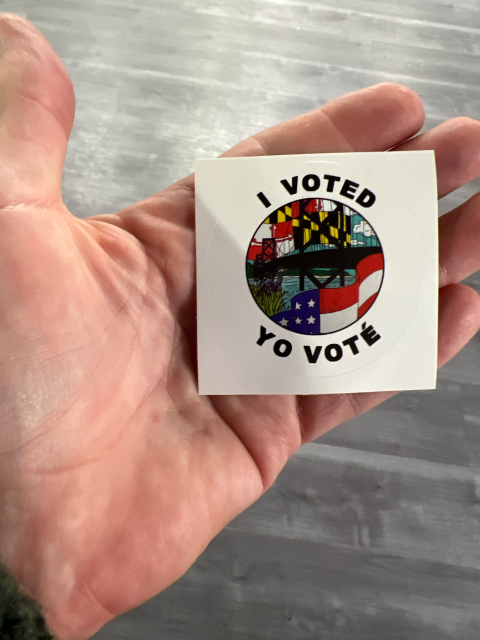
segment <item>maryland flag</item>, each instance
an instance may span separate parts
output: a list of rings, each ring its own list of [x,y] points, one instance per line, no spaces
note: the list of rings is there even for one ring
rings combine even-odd
[[[290,205],[279,208],[265,220],[264,224],[271,225],[272,237],[280,239],[281,238],[293,237],[295,249],[305,248],[312,245],[328,245],[350,247],[351,243],[351,218],[343,212],[343,206],[339,204],[334,211],[323,211],[322,199],[309,199],[294,202]]]
[[[299,249],[314,245],[332,245],[338,248],[339,246],[347,247],[351,247],[351,217],[343,213],[343,205],[338,205],[334,211],[324,211],[321,207],[313,206],[311,201],[305,208],[305,213],[297,218],[293,220],[295,248]],[[303,235],[301,228],[303,225]]]
[[[293,219],[299,215],[299,201],[292,203],[292,207],[288,205],[278,209],[267,218],[264,222],[264,224],[271,225],[272,238],[282,239],[287,238],[293,238],[293,229],[292,227]]]
[[[294,228],[293,233],[295,248],[299,250],[302,246],[306,247],[310,244],[320,244],[320,225],[310,217],[314,214],[303,214],[303,221],[299,217],[293,220],[292,224]],[[302,225],[303,227],[303,237],[302,234]]]
[[[272,233],[272,237],[279,239],[283,239],[292,238],[293,234],[292,220],[285,222],[281,222],[275,225],[272,225],[271,229]]]
[[[333,212],[330,212],[325,216],[324,221],[327,233],[326,234],[329,240],[329,244],[333,244],[337,247],[351,247],[351,217],[347,215],[343,212],[343,206],[339,205]],[[320,212],[320,215],[327,213],[325,212]]]
[[[293,203],[292,202],[292,206],[287,205],[278,209],[269,216],[264,222],[264,224],[275,225],[280,223],[291,222],[294,217],[298,217],[299,213],[299,202],[297,201]]]

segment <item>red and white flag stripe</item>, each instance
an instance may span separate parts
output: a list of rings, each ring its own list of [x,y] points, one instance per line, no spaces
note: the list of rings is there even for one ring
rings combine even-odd
[[[357,273],[356,282],[346,287],[335,289],[323,289],[319,290],[320,298],[320,334],[332,333],[348,326],[364,315],[374,302],[377,296],[382,282],[384,266],[383,254],[379,253],[364,258],[357,266]]]

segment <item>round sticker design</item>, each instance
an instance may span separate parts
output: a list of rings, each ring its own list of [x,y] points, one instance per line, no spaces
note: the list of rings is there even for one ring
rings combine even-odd
[[[279,208],[269,215],[257,229],[249,245],[246,263],[246,275],[250,291],[257,305],[276,324],[290,331],[305,335],[319,335],[337,332],[355,323],[371,308],[380,292],[384,271],[384,257],[380,240],[369,222],[355,210],[335,200],[309,198],[294,201]]]

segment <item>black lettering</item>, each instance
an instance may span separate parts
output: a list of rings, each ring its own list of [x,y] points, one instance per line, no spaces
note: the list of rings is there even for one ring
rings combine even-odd
[[[336,182],[340,182],[341,178],[342,177],[330,175],[324,175],[324,179],[326,179],[328,184],[327,185],[327,192],[333,192],[334,188]]]
[[[325,358],[331,362],[335,362],[340,360],[343,356],[343,351],[340,345],[336,344],[329,344],[325,349]],[[331,353],[335,350],[335,354]]]
[[[275,333],[268,333],[265,327],[261,325],[260,332],[260,336],[256,344],[260,346],[261,346],[268,340],[275,337]]]
[[[372,346],[376,342],[382,338],[375,330],[372,325],[367,327],[365,322],[362,325],[362,331],[360,334],[361,336],[368,345],[368,346]]]
[[[286,340],[282,339],[277,341],[274,345],[273,350],[276,355],[280,357],[288,357],[291,353],[293,348],[291,343]]]
[[[281,184],[283,185],[290,195],[293,195],[297,193],[298,189],[298,176],[294,176],[293,178],[292,176],[292,184],[289,184],[287,180],[285,179],[281,180]]]
[[[356,344],[356,341],[360,338],[356,335],[342,342],[343,346],[348,346],[350,347],[353,354],[353,355],[357,355],[359,352],[359,350]]]
[[[376,201],[376,197],[374,193],[367,189],[364,189],[356,200],[360,205],[366,208],[368,208],[372,206],[375,202]]]
[[[267,197],[265,196],[263,192],[261,192],[257,194],[257,196],[265,207],[267,208],[271,206],[271,204]]]
[[[347,179],[346,179],[342,188],[340,192],[340,194],[348,198],[353,200],[356,191],[359,186],[359,184]]]
[[[308,346],[304,346],[304,349],[309,363],[315,364],[317,361],[320,355],[322,348],[322,346],[317,346],[312,354],[312,349]]]
[[[310,192],[318,190],[320,186],[321,182],[319,176],[314,174],[309,174],[304,177],[302,181],[302,185],[305,190]],[[313,180],[313,185],[312,183]]]

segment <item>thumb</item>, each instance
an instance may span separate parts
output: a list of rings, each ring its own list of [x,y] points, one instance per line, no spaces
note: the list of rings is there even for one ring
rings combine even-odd
[[[75,102],[73,86],[66,70],[48,42],[32,24],[20,17],[9,14],[0,14],[0,208],[23,203],[47,203],[52,205],[61,201],[61,179],[67,144],[74,118]]]

